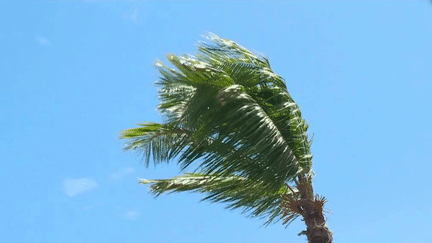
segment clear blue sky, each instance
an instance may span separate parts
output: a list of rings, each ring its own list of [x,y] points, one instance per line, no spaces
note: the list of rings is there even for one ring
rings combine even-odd
[[[205,195],[187,193],[163,195],[155,200],[148,192],[148,185],[137,184],[138,178],[155,179],[170,178],[180,174],[176,164],[145,168],[136,154],[123,152],[123,141],[118,140],[120,131],[143,121],[162,121],[156,110],[158,102],[155,83],[160,75],[153,65],[157,58],[168,64],[164,54],[196,54],[198,41],[208,41],[201,36],[208,31],[237,42],[247,48],[267,55],[274,71],[286,80],[289,91],[299,105],[314,137],[312,151],[314,155],[315,192],[328,198],[328,226],[334,233],[334,243],[381,243],[432,242],[431,150],[432,146],[432,4],[422,0],[404,1],[272,1],[268,3],[253,1],[134,1],[0,1],[0,200],[1,204],[0,242],[9,243],[143,242],[166,243],[222,242],[253,243],[306,243],[306,236],[296,236],[306,226],[299,218],[286,229],[281,223],[260,228],[265,220],[247,218],[240,210],[224,210],[225,205],[198,201]]]

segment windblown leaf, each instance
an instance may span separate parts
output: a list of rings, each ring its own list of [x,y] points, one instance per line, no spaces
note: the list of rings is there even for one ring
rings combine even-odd
[[[227,209],[243,208],[243,214],[252,210],[251,216],[263,218],[267,216],[269,218],[265,225],[278,222],[280,220],[285,218],[287,214],[287,210],[280,207],[282,198],[294,198],[297,196],[292,193],[297,193],[297,189],[290,189],[285,184],[277,193],[271,194],[266,194],[258,193],[260,187],[262,187],[263,183],[252,183],[246,178],[234,175],[222,177],[215,175],[205,175],[197,173],[185,173],[184,175],[169,179],[159,179],[151,180],[141,179],[138,183],[145,184],[151,184],[150,188],[153,195],[157,197],[164,193],[169,193],[189,191],[204,193],[208,195],[200,201],[222,202],[228,204]],[[284,224],[289,224],[295,216],[286,219]]]
[[[198,174],[189,174],[197,180],[197,176],[217,176],[216,180],[201,179],[202,184],[180,183],[174,179],[152,181],[159,186],[152,187],[154,192],[172,190],[194,190],[211,193],[208,199],[220,202],[234,202],[230,205],[234,208],[243,206],[254,210],[252,215],[257,216],[265,212],[270,213],[271,220],[282,213],[281,208],[277,201],[280,197],[279,193],[291,182],[296,182],[297,177],[302,174],[312,174],[312,156],[310,150],[312,140],[308,140],[307,131],[308,125],[302,117],[298,106],[288,92],[285,81],[271,70],[268,59],[261,55],[256,55],[234,42],[212,34],[208,36],[215,45],[201,44],[197,57],[189,56],[178,57],[172,54],[167,55],[167,59],[179,70],[170,69],[159,61],[155,64],[162,76],[156,84],[160,87],[159,91],[160,103],[158,108],[164,119],[164,124],[144,123],[141,127],[124,130],[121,138],[130,140],[126,149],[141,151],[148,166],[151,157],[155,163],[168,162],[177,156],[181,170],[185,170],[194,162],[198,162]],[[291,215],[289,221],[296,216]],[[168,181],[175,180],[177,184]]]

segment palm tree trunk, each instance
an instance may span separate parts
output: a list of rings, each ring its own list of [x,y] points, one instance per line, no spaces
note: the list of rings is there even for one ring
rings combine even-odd
[[[307,227],[307,231],[303,231],[299,234],[305,234],[308,239],[308,243],[332,243],[333,240],[332,233],[327,227],[323,212],[323,206],[325,202],[325,199],[314,195],[313,190],[311,177],[301,175],[299,179],[297,187],[300,192],[299,209]]]

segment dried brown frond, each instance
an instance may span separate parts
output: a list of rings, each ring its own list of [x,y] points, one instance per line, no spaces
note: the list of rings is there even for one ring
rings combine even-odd
[[[316,196],[315,194],[315,199],[313,203],[315,208],[319,211],[322,212],[325,204],[327,201],[327,199],[323,196],[321,196],[317,194]]]
[[[283,217],[286,217],[283,224],[285,224],[293,220],[298,216],[302,214],[302,212],[298,199],[298,195],[296,192],[295,194],[289,193],[290,194],[285,194],[281,196],[281,202],[280,206],[282,211],[283,211]]]

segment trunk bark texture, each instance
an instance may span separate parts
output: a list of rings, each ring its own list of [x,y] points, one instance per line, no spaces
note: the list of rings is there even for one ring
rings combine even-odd
[[[312,185],[312,177],[302,176],[299,179],[299,184],[298,188],[300,192],[299,209],[307,227],[307,231],[302,231],[301,234],[305,234],[308,239],[308,243],[332,243],[333,240],[332,233],[327,227],[323,211],[323,206],[325,202],[325,199],[314,195]]]
[[[302,206],[304,212],[303,217],[307,228],[306,232],[304,232],[307,236],[309,243],[332,243],[333,238],[332,234],[326,225],[325,219],[322,211],[319,211],[315,208],[313,203],[309,201],[310,202],[304,202]]]

